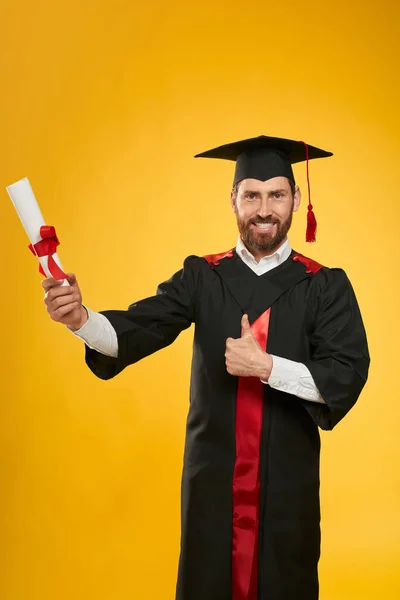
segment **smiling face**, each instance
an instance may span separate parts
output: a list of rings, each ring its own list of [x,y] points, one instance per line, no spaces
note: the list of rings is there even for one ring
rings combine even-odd
[[[233,210],[236,215],[239,232],[242,239],[247,248],[258,260],[264,256],[272,254],[285,240],[291,225],[293,212],[298,210],[301,199],[300,189],[296,187],[293,191],[290,181],[285,177],[275,177],[264,182],[254,179],[244,179],[231,192],[231,202]]]

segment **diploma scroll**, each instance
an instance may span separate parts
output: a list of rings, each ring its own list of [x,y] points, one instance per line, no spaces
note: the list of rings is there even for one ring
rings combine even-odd
[[[8,193],[31,243],[30,250],[38,257],[41,267],[41,271],[48,277],[54,277],[57,279],[63,279],[63,285],[69,285],[57,254],[56,248],[59,243],[56,234],[54,227],[46,225],[32,189],[29,181],[26,177],[6,187]]]

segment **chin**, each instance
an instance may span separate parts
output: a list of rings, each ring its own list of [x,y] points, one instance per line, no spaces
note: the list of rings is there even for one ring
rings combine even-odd
[[[284,241],[284,237],[281,235],[275,235],[272,238],[267,235],[262,235],[256,238],[257,239],[252,238],[250,244],[256,249],[260,251],[272,251],[279,247],[282,243]]]
[[[263,246],[266,246],[265,250],[270,248],[270,247],[275,245],[279,243],[279,241],[276,236],[272,237],[271,237],[267,234],[262,234],[257,236],[257,238],[252,237],[251,242],[251,244],[256,246],[260,248],[260,249],[264,249]]]

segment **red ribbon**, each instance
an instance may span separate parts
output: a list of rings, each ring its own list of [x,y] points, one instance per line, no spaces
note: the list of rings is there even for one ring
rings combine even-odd
[[[52,276],[53,277],[58,280],[67,279],[67,276],[57,264],[54,259],[53,256],[56,252],[57,247],[60,243],[56,234],[55,227],[45,225],[40,228],[40,235],[42,238],[39,242],[29,245],[29,248],[34,255],[38,257],[48,257],[48,268]],[[48,276],[44,271],[41,264],[39,267],[39,272],[46,277]]]
[[[235,430],[236,456],[233,479],[233,527],[232,550],[232,600],[256,600],[258,585],[258,539],[260,504],[260,448],[263,417],[264,395],[264,384],[256,377],[239,377],[236,404],[236,425]],[[255,338],[263,349],[267,348],[270,315],[271,307],[251,325],[251,330]]]

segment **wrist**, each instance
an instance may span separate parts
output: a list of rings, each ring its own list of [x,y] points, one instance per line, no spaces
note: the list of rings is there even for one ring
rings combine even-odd
[[[74,332],[80,329],[87,322],[88,318],[88,314],[87,309],[83,306],[81,306],[80,314],[78,319],[72,323],[68,324],[68,328],[72,331]]]
[[[271,355],[267,353],[264,353],[260,364],[259,373],[258,375],[261,380],[267,382],[270,378],[273,366],[273,360]]]

